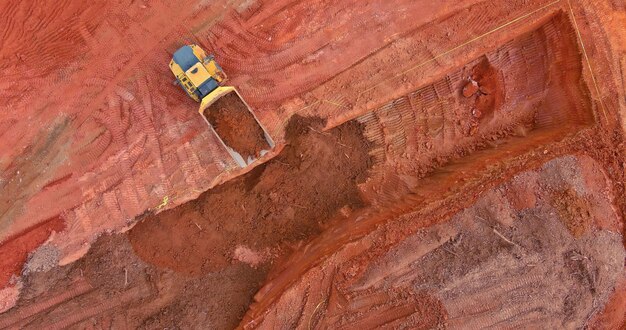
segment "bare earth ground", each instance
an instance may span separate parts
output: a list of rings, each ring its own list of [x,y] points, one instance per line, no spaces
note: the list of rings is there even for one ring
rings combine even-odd
[[[624,328],[626,318],[624,121],[626,117],[626,5],[622,0],[490,1],[261,1],[129,1],[53,2],[8,1],[1,5],[0,108],[0,328],[377,328]],[[278,144],[275,157],[261,165],[240,170],[197,112],[197,105],[172,83],[167,64],[174,49],[192,41],[211,51]],[[253,155],[259,151],[259,132],[237,129],[235,116],[216,126],[221,135]]]

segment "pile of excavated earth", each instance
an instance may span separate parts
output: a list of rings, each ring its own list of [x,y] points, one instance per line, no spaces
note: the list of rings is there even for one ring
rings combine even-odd
[[[624,221],[626,214],[626,146],[623,139],[626,120],[626,53],[626,4],[616,0],[411,1],[264,1],[105,1],[54,3],[11,0],[0,6],[1,85],[0,157],[0,328],[61,329],[141,328],[282,329],[583,328],[618,329],[626,326],[626,257]],[[202,45],[222,67],[246,104],[231,93],[212,104],[203,119],[196,104],[172,80],[167,64],[176,48],[191,43]],[[225,145],[241,152],[242,158],[261,160],[241,169]],[[266,139],[266,133],[277,143],[272,151]]]

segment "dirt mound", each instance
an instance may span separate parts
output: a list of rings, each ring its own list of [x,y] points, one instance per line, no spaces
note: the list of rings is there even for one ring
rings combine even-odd
[[[290,142],[277,157],[247,174],[203,194],[198,199],[157,215],[148,215],[127,234],[101,237],[83,259],[69,266],[30,272],[26,276],[26,288],[16,309],[0,316],[0,326],[65,327],[89,319],[104,327],[138,328],[193,327],[202,324],[211,328],[225,329],[235,327],[240,321],[270,269],[273,260],[289,252],[289,247],[318,234],[328,220],[340,211],[346,215],[350,209],[364,206],[356,184],[364,181],[371,162],[368,153],[368,144],[362,135],[360,123],[350,122],[326,132],[320,131],[325,123],[321,120],[296,117],[287,126],[287,137]]]
[[[323,120],[297,117],[287,126],[287,138],[290,142],[278,157],[240,177],[203,194],[198,199],[171,210],[147,217],[130,231],[131,242],[138,255],[147,262],[188,274],[197,274],[220,269],[235,259],[246,261],[241,252],[244,248],[248,255],[256,254],[249,263],[257,265],[260,258],[271,259],[289,244],[294,244],[320,232],[325,222],[342,208],[346,211],[363,205],[356,185],[365,180],[370,163],[367,143],[361,134],[359,123],[351,122],[326,132],[321,131]]]
[[[623,29],[624,7],[618,0],[545,1],[541,0],[481,1],[292,1],[186,1],[176,6],[166,1],[117,1],[67,2],[6,0],[0,7],[2,92],[0,132],[0,306],[0,328],[232,328],[236,326],[277,328],[442,327],[624,328],[626,291],[622,233],[626,211],[624,159],[625,73]],[[183,90],[172,84],[167,64],[176,48],[189,43],[201,44],[229,74],[228,86],[236,86],[282,151],[285,129],[291,144],[278,158],[231,182],[242,173]],[[265,148],[264,136],[246,109],[224,98],[210,118],[221,138],[247,158]],[[146,220],[126,235],[100,236],[126,230],[158,205],[175,208],[212,189],[198,200]],[[292,115],[327,118],[326,129],[357,120],[335,131],[324,132],[318,120],[285,126]]]
[[[620,233],[598,227],[606,218],[619,219],[617,212],[606,213],[600,207],[589,211],[589,229],[576,237],[564,223],[555,209],[559,205],[550,196],[556,189],[571,189],[588,198],[601,200],[600,204],[610,203],[603,172],[593,173],[597,163],[586,157],[567,156],[554,159],[537,170],[520,173],[511,180],[484,192],[470,207],[462,209],[434,225],[420,228],[420,224],[455,206],[446,202],[430,210],[423,209],[395,218],[386,225],[381,225],[366,236],[347,244],[302,274],[293,274],[297,263],[311,260],[291,260],[284,273],[298,277],[267,310],[262,308],[269,295],[261,296],[257,305],[252,306],[249,313],[260,315],[258,319],[245,319],[241,325],[262,328],[307,327],[308,318],[314,314],[317,324],[326,324],[333,328],[349,325],[401,327],[411,320],[410,311],[415,311],[417,319],[425,322],[429,318],[418,311],[429,311],[438,316],[426,323],[432,328],[442,323],[452,328],[481,328],[497,327],[526,328],[581,328],[607,301],[621,277],[626,254]],[[529,193],[536,194],[536,201],[524,209],[516,209],[517,200],[511,197]],[[315,250],[328,245],[332,237],[323,235],[304,250]],[[270,288],[281,284],[277,279],[266,282]],[[586,172],[586,180],[568,174]],[[389,244],[398,237],[403,237],[395,244]],[[347,234],[334,232],[334,236]],[[398,297],[394,292],[403,292]]]
[[[263,130],[259,125],[244,103],[236,93],[232,92],[219,99],[208,108],[205,111],[204,115],[227,146],[233,148],[236,152],[240,153],[245,161],[250,157],[255,158],[259,156],[260,151],[269,149],[270,147],[266,141]]]

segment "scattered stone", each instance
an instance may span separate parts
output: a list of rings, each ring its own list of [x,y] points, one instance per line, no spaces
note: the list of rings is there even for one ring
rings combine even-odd
[[[463,87],[462,93],[464,97],[468,98],[472,96],[477,92],[479,91],[479,87],[477,82],[470,78],[469,82]]]

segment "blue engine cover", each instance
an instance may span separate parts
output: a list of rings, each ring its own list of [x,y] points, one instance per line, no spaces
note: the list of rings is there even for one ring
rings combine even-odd
[[[189,46],[183,46],[176,51],[173,55],[173,61],[179,65],[183,71],[186,71],[194,65],[200,61],[195,55],[192,48]]]
[[[173,55],[173,61],[179,65],[183,71],[186,71],[194,65],[200,61],[193,52],[193,49],[189,46],[183,46],[176,51]],[[214,79],[210,78],[199,86],[195,92],[201,100],[203,98],[214,90],[219,86],[218,82]]]

